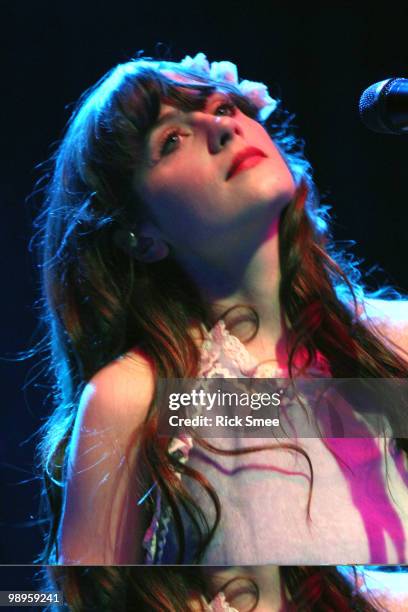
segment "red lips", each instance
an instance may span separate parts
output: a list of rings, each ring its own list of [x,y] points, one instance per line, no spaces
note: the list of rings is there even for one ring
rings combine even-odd
[[[232,164],[227,174],[226,181],[230,178],[239,170],[239,166],[247,159],[250,157],[267,157],[265,153],[261,150],[255,147],[247,147],[239,152],[233,159]]]

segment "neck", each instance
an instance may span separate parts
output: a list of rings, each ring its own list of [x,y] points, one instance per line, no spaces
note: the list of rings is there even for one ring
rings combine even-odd
[[[239,252],[233,250],[233,256],[224,257],[215,261],[210,257],[205,259],[201,258],[199,263],[190,257],[181,263],[183,265],[195,283],[208,307],[209,320],[213,323],[228,309],[238,304],[253,307],[259,318],[259,329],[255,337],[247,343],[247,348],[257,357],[274,359],[279,361],[283,358],[285,334],[279,298],[279,290],[280,280],[278,218],[276,218],[260,238],[252,243],[241,241]],[[242,310],[237,309],[237,320],[241,322]]]

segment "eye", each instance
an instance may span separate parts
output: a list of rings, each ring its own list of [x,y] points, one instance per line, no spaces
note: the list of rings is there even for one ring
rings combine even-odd
[[[161,157],[169,154],[178,147],[181,135],[180,131],[176,129],[172,129],[171,131],[164,134],[161,140],[159,148],[160,154]]]
[[[215,113],[214,114],[221,116],[234,116],[236,113],[236,105],[234,104],[230,101],[223,101],[222,103],[217,105],[215,109]]]

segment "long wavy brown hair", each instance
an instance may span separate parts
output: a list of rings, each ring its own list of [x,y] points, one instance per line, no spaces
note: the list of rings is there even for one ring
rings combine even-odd
[[[117,66],[82,96],[50,165],[44,208],[38,220],[43,286],[43,320],[47,328],[47,346],[54,383],[55,410],[42,429],[39,448],[44,484],[44,513],[49,520],[44,551],[39,561],[45,564],[55,563],[57,556],[57,532],[60,525],[64,493],[66,456],[81,393],[96,372],[119,356],[140,345],[153,362],[156,378],[194,378],[198,373],[200,351],[187,330],[193,321],[210,326],[208,305],[172,256],[153,264],[140,263],[115,245],[115,231],[130,227],[136,230],[146,211],[132,189],[135,172],[141,160],[146,137],[159,115],[162,101],[186,111],[203,109],[207,96],[221,85],[190,72],[194,86],[172,80],[162,74],[154,62],[139,59]],[[355,260],[335,248],[328,227],[328,207],[320,206],[309,165],[303,155],[302,144],[292,133],[289,115],[279,106],[265,126],[284,156],[298,184],[297,195],[281,214],[279,233],[281,278],[280,303],[291,333],[287,367],[292,378],[294,360],[302,353],[306,369],[319,352],[326,358],[334,377],[407,377],[408,365],[374,330],[361,321],[358,305],[365,292]],[[193,558],[198,564],[217,527],[222,510],[217,495],[204,475],[181,463],[168,452],[168,441],[157,436],[158,412],[154,396],[139,442],[149,474],[170,506],[178,536],[179,551],[178,562],[184,562],[186,546],[181,510],[185,510],[198,534],[198,545]],[[127,610],[187,610],[187,593],[205,588],[200,572],[171,569],[142,574],[149,579],[139,581],[136,568],[55,568],[50,572],[63,588],[73,610],[91,610],[91,600],[99,592],[123,593]],[[302,604],[301,610],[346,610],[352,600],[360,611],[374,609],[356,594],[337,570],[328,568],[281,568],[281,575],[293,601]],[[178,471],[198,481],[213,499],[216,511],[215,524],[208,525],[180,479]],[[244,113],[256,119],[257,108],[232,85],[221,87]],[[396,439],[397,448],[408,452],[408,440]],[[95,609],[111,610],[108,594],[104,605]],[[197,442],[212,449],[207,442]]]

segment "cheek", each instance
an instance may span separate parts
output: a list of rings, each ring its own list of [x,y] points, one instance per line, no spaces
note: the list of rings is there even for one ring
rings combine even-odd
[[[194,175],[191,175],[190,180],[183,180],[178,181],[174,176],[166,180],[156,184],[154,189],[150,190],[145,193],[145,200],[152,211],[158,218],[172,218],[173,223],[176,218],[179,223],[180,219],[179,216],[188,216],[197,204],[197,194],[201,194],[199,188],[201,184]]]
[[[277,185],[283,193],[285,193],[290,200],[294,197],[296,190],[296,185],[294,177],[285,158],[282,155],[279,150],[275,146],[276,172],[276,179]]]
[[[274,162],[276,169],[275,173],[276,175],[278,185],[286,192],[290,199],[294,197],[296,190],[296,183],[292,172],[284,155],[271,139],[270,139],[268,134],[271,150],[271,156]]]
[[[271,140],[269,138],[269,150],[268,152],[270,160],[267,162],[270,166],[270,172],[265,173],[264,179],[260,187],[264,187],[267,190],[272,190],[279,199],[280,196],[287,202],[295,197],[296,189],[295,179],[284,156]]]
[[[292,173],[284,156],[269,135],[262,125],[255,121],[250,120],[250,124],[247,126],[248,132],[252,134],[251,143],[255,143],[268,154],[275,166],[275,172],[279,179],[279,183],[286,187],[287,191],[294,194],[296,188]]]
[[[152,216],[152,220],[156,223],[167,239],[174,247],[181,243],[185,246],[193,242],[198,242],[205,237],[206,228],[212,223],[216,208],[212,206],[215,199],[210,181],[205,181],[197,172],[190,171],[187,176],[177,176],[175,173],[157,180],[154,185],[140,192],[147,209]]]
[[[219,190],[214,185],[212,168],[204,163],[192,164],[188,158],[183,160],[182,164],[175,165],[154,177],[141,193],[144,201],[158,220],[169,220],[173,225],[186,221],[190,224],[211,219],[212,215],[217,208],[215,204],[219,195]]]

